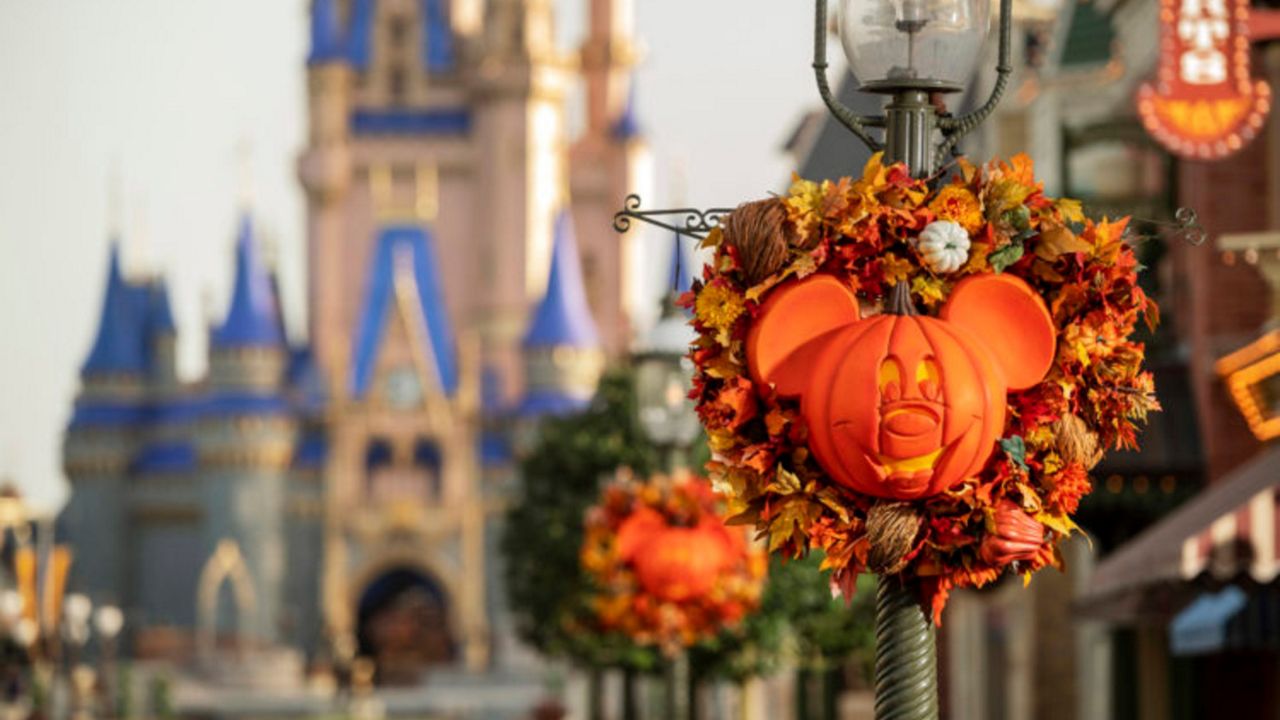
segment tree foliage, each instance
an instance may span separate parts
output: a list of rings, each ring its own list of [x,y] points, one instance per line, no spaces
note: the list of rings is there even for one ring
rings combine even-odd
[[[546,420],[539,425],[537,440],[521,463],[525,493],[509,512],[502,544],[509,597],[520,636],[540,652],[591,667],[619,666],[647,672],[659,669],[664,661],[655,649],[635,645],[622,635],[601,636],[566,631],[565,619],[589,612],[585,604],[589,583],[579,566],[585,511],[598,500],[601,487],[621,467],[629,467],[642,476],[658,470],[659,455],[637,423],[631,371],[617,368],[606,374],[590,407],[582,414]],[[819,571],[820,555],[801,560],[773,559],[761,607],[737,626],[691,649],[691,661],[696,677],[740,681],[775,670],[788,648],[800,665],[813,668],[831,667],[853,654],[869,658],[873,642],[873,586],[861,587],[851,608],[831,597],[826,574]],[[704,442],[694,452],[695,468],[706,462]]]
[[[540,424],[536,443],[521,461],[524,495],[509,511],[502,543],[509,597],[521,638],[546,655],[565,657],[589,666],[644,665],[653,661],[643,649],[634,647],[623,638],[586,637],[565,631],[564,618],[587,610],[583,605],[587,581],[580,569],[578,555],[583,539],[583,515],[598,498],[600,486],[620,467],[629,467],[642,475],[656,470],[657,453],[647,441],[636,420],[631,373],[624,369],[606,373],[589,408],[581,414],[547,419]]]

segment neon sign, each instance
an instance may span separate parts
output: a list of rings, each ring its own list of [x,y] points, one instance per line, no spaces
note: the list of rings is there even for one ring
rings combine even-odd
[[[1160,0],[1161,56],[1156,82],[1143,83],[1137,94],[1138,108],[1147,131],[1173,153],[1191,159],[1209,160],[1226,157],[1240,150],[1259,133],[1271,107],[1271,90],[1267,82],[1250,77],[1249,0]]]

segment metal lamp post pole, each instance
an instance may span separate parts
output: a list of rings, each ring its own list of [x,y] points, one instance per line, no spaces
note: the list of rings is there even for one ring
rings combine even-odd
[[[878,81],[864,85],[863,90],[890,95],[883,117],[856,115],[832,96],[826,74],[827,0],[816,0],[814,70],[820,94],[834,116],[872,150],[883,150],[886,163],[904,162],[914,178],[931,177],[963,136],[981,124],[1000,102],[1012,69],[1010,64],[1011,0],[1001,0],[1000,42],[996,84],[986,104],[959,119],[940,114],[931,93],[959,89],[928,81]],[[936,720],[939,716],[936,638],[934,626],[920,602],[918,582],[906,581],[899,575],[886,575],[879,578],[876,602],[875,715],[878,720]],[[884,127],[884,142],[878,142],[866,129],[870,127]],[[943,140],[935,146],[934,135],[941,131]]]

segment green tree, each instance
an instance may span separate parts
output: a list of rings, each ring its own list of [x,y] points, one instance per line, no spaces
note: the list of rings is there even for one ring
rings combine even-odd
[[[567,631],[565,619],[584,614],[588,583],[579,566],[578,554],[583,540],[583,515],[597,501],[602,483],[621,467],[629,467],[642,475],[656,470],[657,455],[636,421],[631,371],[619,369],[606,373],[589,408],[581,414],[544,420],[540,425],[536,444],[522,461],[523,495],[508,513],[502,547],[506,562],[507,589],[521,638],[546,655],[568,658],[589,667],[626,666],[649,670],[657,661],[652,651],[632,645],[623,637],[600,637]]]

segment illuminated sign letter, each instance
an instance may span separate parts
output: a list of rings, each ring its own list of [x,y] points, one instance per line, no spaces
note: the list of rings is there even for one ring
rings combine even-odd
[[[1271,93],[1268,83],[1250,78],[1249,9],[1248,0],[1161,0],[1161,44],[1160,65],[1155,83],[1143,83],[1137,94],[1138,108],[1147,131],[1172,152],[1185,158],[1206,160],[1225,157],[1241,149],[1258,133],[1270,109]]]

